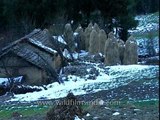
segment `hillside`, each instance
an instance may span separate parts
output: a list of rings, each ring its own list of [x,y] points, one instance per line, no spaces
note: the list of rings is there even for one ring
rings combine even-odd
[[[135,19],[136,21],[137,19],[139,23],[137,27],[135,28],[137,29],[129,30],[129,32],[136,38],[138,46],[139,46],[138,49],[139,47],[138,51],[139,55],[143,56],[148,55],[147,48],[147,42],[150,40],[154,41],[153,42],[153,46],[158,56],[159,52],[159,12],[155,12],[157,13],[152,14],[136,16]]]
[[[117,119],[117,120],[124,119],[131,120],[131,118],[142,120],[149,120],[153,117],[154,120],[158,120],[158,109],[159,95],[159,66],[154,64],[149,65],[145,64],[145,59],[144,61],[140,61],[138,65],[123,65],[107,66],[99,60],[102,56],[101,54],[95,55],[90,55],[87,51],[82,51],[79,53],[74,53],[73,56],[77,59],[73,62],[70,62],[68,66],[64,67],[59,74],[63,82],[60,84],[56,82],[46,85],[40,87],[36,86],[32,86],[42,89],[40,91],[32,92],[24,94],[17,94],[0,96],[0,106],[4,109],[0,109],[0,119],[11,119],[11,115],[14,120],[13,114],[14,110],[19,112],[18,118],[21,120],[34,119],[44,119],[46,112],[52,106],[56,105],[55,100],[60,100],[67,96],[68,93],[73,93],[76,97],[82,101],[89,102],[98,100],[102,106],[100,105],[95,106],[89,105],[85,108],[88,114],[83,115],[84,120],[106,120],[106,118],[110,120]],[[129,31],[136,39],[138,46],[138,55],[142,57],[149,57],[147,45],[149,40],[153,40],[153,47],[156,52],[156,55],[151,57],[159,57],[159,17],[159,13],[152,14],[139,16],[138,15],[135,19],[139,21],[139,24],[137,28]],[[116,106],[106,104],[110,101],[118,101],[124,103]],[[131,104],[124,105],[126,101]],[[143,107],[138,104],[140,103],[144,104]],[[37,113],[33,115],[33,111],[37,111]],[[9,117],[5,117],[6,113]],[[5,109],[5,105],[8,106]],[[19,106],[23,106],[19,108]],[[35,110],[31,110],[34,108]],[[147,116],[145,115],[147,112]],[[31,114],[31,116],[28,115]]]

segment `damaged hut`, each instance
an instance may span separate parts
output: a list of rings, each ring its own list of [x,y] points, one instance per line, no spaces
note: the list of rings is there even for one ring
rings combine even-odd
[[[54,81],[58,81],[57,71],[55,70],[59,68],[61,64],[61,60],[57,51],[53,49],[51,41],[52,37],[49,35],[47,30],[45,29],[46,30],[35,29],[34,31],[20,39],[13,42],[9,44],[0,50],[0,77],[8,77],[23,76],[24,78],[24,83],[31,85],[39,85],[46,84],[50,83]]]

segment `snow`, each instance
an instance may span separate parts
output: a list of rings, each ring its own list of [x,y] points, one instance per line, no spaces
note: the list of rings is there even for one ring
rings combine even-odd
[[[159,67],[158,65],[156,66],[149,65],[151,66],[143,65],[120,65],[118,66],[111,66],[109,70],[109,76],[113,77],[112,78],[112,79],[123,78],[128,79],[128,80],[131,79],[138,80],[144,78],[152,78],[154,75],[154,77],[156,76],[155,71],[159,72],[158,71]],[[120,79],[122,81],[124,80],[122,79],[122,80]],[[142,76],[139,76],[140,75]]]
[[[144,55],[142,56],[148,55],[147,44],[147,40],[149,39],[145,38],[136,38],[137,43],[138,47],[138,55]],[[159,51],[159,40],[158,36],[154,38],[153,41],[153,45],[155,50],[158,55]]]
[[[105,109],[110,110],[112,109],[108,107],[104,107]]]
[[[144,32],[152,30],[156,28],[158,28],[158,27],[156,23],[148,23],[144,26],[140,26],[140,25],[135,28],[137,29],[133,30],[129,30],[129,32]]]
[[[64,49],[63,54],[64,57],[66,58],[70,58],[71,57],[68,50],[66,49]]]
[[[112,114],[112,115],[116,116],[120,114],[119,112],[116,112]]]
[[[137,27],[133,29],[127,31],[129,32],[134,36],[135,34],[135,38],[137,42],[138,48],[138,55],[142,56],[146,56],[148,55],[147,44],[149,38],[150,40],[148,33],[148,32],[153,31],[158,32],[159,30],[159,15],[156,13],[153,14],[143,15],[136,16],[135,19],[136,21],[137,19],[139,23]],[[159,54],[159,36],[155,34],[157,34],[156,32],[152,39],[153,40],[154,48],[157,54]],[[138,33],[138,37],[137,35]]]
[[[68,53],[70,52],[66,49],[64,49],[63,54],[64,57],[69,59],[73,59],[72,58],[70,54],[71,54],[73,53]]]
[[[67,44],[65,40],[64,40],[62,36],[64,35],[61,36],[51,36],[56,40],[57,40],[61,43],[65,44],[66,45]]]
[[[75,21],[71,20],[71,24],[75,23],[73,22]]]
[[[91,116],[88,112],[86,115],[87,117],[90,116]]]
[[[100,100],[99,103],[99,105],[104,105],[104,101],[102,100]]]
[[[140,109],[134,109],[134,111],[140,111]]]
[[[74,120],[84,120],[86,119],[81,118],[83,119],[81,119],[77,116],[76,115]]]
[[[0,78],[0,85],[5,85],[6,87],[9,83],[9,79],[11,78]],[[17,76],[19,77],[12,78],[15,83],[21,83],[23,78],[23,76]]]
[[[72,54],[74,59],[78,59],[79,55],[79,53],[75,52]]]
[[[76,36],[80,33],[77,32],[74,32],[73,35]]]
[[[8,82],[8,78],[0,78],[0,85],[5,84]]]
[[[23,78],[23,76],[18,76],[20,77],[16,77],[15,76],[14,81],[21,82]]]
[[[14,95],[14,98],[8,101],[20,101],[22,102],[36,101],[43,98],[44,99],[51,99],[62,98],[66,96],[69,92],[71,92],[75,95],[80,95],[98,92],[98,91],[111,89],[128,84],[129,83],[132,81],[136,80],[140,80],[146,77],[149,78],[154,78],[159,70],[159,67],[157,66],[137,65],[123,65],[106,67],[105,69],[109,69],[109,74],[106,74],[104,70],[98,67],[98,64],[94,64],[96,69],[98,69],[100,73],[96,80],[85,80],[85,78],[81,78],[77,76],[73,75],[68,75],[68,81],[64,81],[64,84],[60,84],[56,82],[53,83],[46,86],[47,90],[44,89],[41,91],[30,93]]]
[[[89,53],[85,51],[81,50],[79,54],[79,57],[84,57],[88,55]]]
[[[137,50],[139,56],[140,55],[144,55],[142,56],[148,55],[147,50],[147,46],[146,48],[147,44],[147,39],[145,38],[138,38],[140,39],[136,39],[138,47],[138,52]]]
[[[76,52],[72,53],[68,53],[70,52],[66,49],[64,49],[63,54],[64,57],[70,59],[72,59],[70,54],[72,54],[72,55],[74,59],[78,59],[79,55],[80,54]]]
[[[14,97],[6,102],[15,101],[24,102],[28,102],[40,100],[53,99],[66,97],[66,96],[69,92],[73,92],[74,95],[80,95],[98,92],[98,91],[107,90],[115,88],[126,85],[133,81],[138,81],[147,78],[148,81],[149,79],[148,78],[155,78],[157,74],[158,76],[159,66],[155,66],[151,65],[150,66],[144,65],[124,65],[110,66],[106,66],[105,68],[101,68],[100,69],[99,64],[95,63],[85,62],[85,64],[91,64],[98,70],[100,74],[97,76],[95,80],[90,79],[90,80],[87,79],[89,75],[87,75],[83,78],[73,75],[67,75],[68,81],[64,81],[63,85],[56,82],[47,85],[43,87],[47,88],[45,89],[41,87],[42,91],[35,92],[23,94],[14,95]],[[133,30],[129,30],[129,32],[133,33],[138,32],[142,32],[142,33],[153,29],[157,29],[157,27],[158,27],[156,23],[149,23],[145,22],[143,23],[143,25],[141,21],[137,28]],[[148,55],[147,46],[147,38],[136,38],[136,40],[138,47],[138,55]],[[88,52],[82,51],[82,49],[80,53],[75,53],[77,52],[71,53],[74,59],[78,59],[80,57],[84,57],[88,55]],[[54,50],[43,45],[41,42],[30,39],[32,43],[37,45],[52,52],[58,52]],[[156,51],[156,53],[159,53],[159,38],[158,36],[153,39],[154,41],[154,48]],[[0,85],[7,85],[8,83],[8,79],[6,78],[0,78]],[[62,36],[53,36],[54,38],[56,37],[58,41],[64,44],[67,44],[64,40]],[[71,59],[71,57],[67,49],[65,49],[63,53],[64,57]],[[135,18],[140,21],[141,20],[147,21],[145,17],[144,19],[143,16],[139,16]],[[15,81],[19,81],[19,83],[22,79],[22,76],[15,78]],[[117,116],[121,114],[122,113],[116,112],[115,112],[111,115],[116,116]],[[75,116],[74,120],[84,120],[83,118],[81,119],[77,116]],[[100,102],[99,100],[99,105],[103,105],[104,101],[102,99]],[[140,109],[134,109],[135,112],[140,111]],[[88,112],[85,116],[91,116]],[[87,70],[88,72],[92,69],[88,68]],[[105,72],[106,68],[108,70],[108,73]],[[74,33],[75,37],[78,33]],[[105,107],[105,109],[109,109],[111,108]],[[98,116],[93,118],[98,119]],[[64,77],[62,77],[62,79],[67,79]],[[100,52],[100,56],[104,56],[101,54]],[[148,96],[146,96],[146,99],[148,99]],[[10,108],[14,110],[14,107]],[[128,115],[125,112],[124,115]]]
[[[63,36],[58,36],[58,41],[64,44],[67,44],[63,38],[61,37]]]
[[[129,30],[130,33],[141,32],[143,32],[141,33],[145,32],[157,29],[158,31],[159,27],[159,21],[158,23],[159,19],[159,16],[158,15],[150,14],[148,15],[141,15],[134,17],[136,18],[134,19],[139,21],[138,27],[137,25],[136,29]]]
[[[50,48],[42,44],[40,41],[32,39],[33,38],[29,38],[29,41],[34,44],[39,46],[40,47],[45,49],[51,52],[56,53],[57,53],[57,51],[52,49],[53,48]]]

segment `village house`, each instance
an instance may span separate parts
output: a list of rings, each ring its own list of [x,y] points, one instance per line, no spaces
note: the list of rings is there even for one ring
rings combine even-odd
[[[48,30],[44,29],[46,30],[35,29],[34,31],[20,39],[13,42],[8,45],[0,50],[0,77],[10,77],[23,76],[24,78],[24,84],[34,85],[38,85],[47,84],[57,80],[58,75],[57,77],[56,69],[58,69],[59,68],[61,64],[61,60],[57,51],[53,49],[53,43],[51,43],[51,39],[54,39],[49,35]]]

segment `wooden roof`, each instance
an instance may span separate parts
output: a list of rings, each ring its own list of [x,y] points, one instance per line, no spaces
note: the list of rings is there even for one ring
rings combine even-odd
[[[36,29],[29,34],[11,43],[7,46],[3,48],[2,49],[0,52],[0,58],[1,58],[6,54],[11,51],[12,52],[21,57],[27,61],[37,66],[38,67],[42,68],[46,68],[46,64],[45,61],[49,63],[54,59],[54,55],[58,52],[52,48],[52,43],[50,43],[50,39],[52,39],[52,37],[51,37],[46,29],[42,31],[43,30],[37,29]]]

